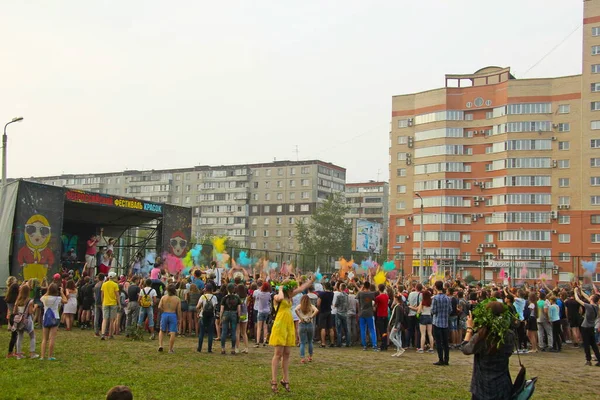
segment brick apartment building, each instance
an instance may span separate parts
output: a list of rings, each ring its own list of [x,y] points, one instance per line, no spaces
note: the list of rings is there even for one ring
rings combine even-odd
[[[570,274],[582,275],[580,260],[600,259],[600,0],[584,1],[582,75],[535,79],[516,79],[508,68],[490,66],[467,75],[446,75],[444,88],[392,97],[392,120],[390,156],[390,223],[388,248],[405,270],[418,272],[420,248],[421,198],[423,206],[423,241],[424,273],[430,273],[433,259],[473,275],[477,279],[498,280],[500,267],[515,278],[536,279],[543,273],[553,274],[552,280],[568,281]]]

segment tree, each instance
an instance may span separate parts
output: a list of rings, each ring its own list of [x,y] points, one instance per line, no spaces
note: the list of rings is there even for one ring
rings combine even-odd
[[[304,254],[328,254],[335,257],[341,256],[351,252],[352,240],[352,226],[345,221],[344,217],[348,208],[341,193],[337,193],[329,196],[325,202],[317,207],[313,213],[310,223],[304,223],[301,219],[296,223],[297,229],[298,241]]]

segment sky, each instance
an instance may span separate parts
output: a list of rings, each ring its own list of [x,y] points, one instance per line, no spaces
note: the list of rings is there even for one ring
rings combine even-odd
[[[510,66],[517,79],[581,74],[582,1],[554,0],[506,0],[499,2],[472,0],[386,1],[329,1],[325,0],[285,1],[140,1],[25,0],[0,2],[0,123],[22,115],[25,121],[8,126],[8,176],[12,178],[69,174],[268,162],[275,160],[320,159],[347,168],[347,182],[389,179],[389,138],[392,96],[441,87],[446,73],[468,74],[488,65]]]

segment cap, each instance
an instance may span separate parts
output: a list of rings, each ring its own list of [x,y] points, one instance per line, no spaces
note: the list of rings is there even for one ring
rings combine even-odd
[[[111,278],[111,279],[116,277],[117,276],[116,272],[112,271],[108,273],[108,277]]]
[[[62,276],[58,273],[57,273],[53,275],[53,279],[56,280],[60,279],[61,277]]]

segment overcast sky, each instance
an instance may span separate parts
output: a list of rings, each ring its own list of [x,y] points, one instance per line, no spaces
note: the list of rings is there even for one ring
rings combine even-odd
[[[0,117],[2,124],[19,115],[26,119],[9,127],[8,177],[44,176],[65,173],[111,172],[126,169],[155,169],[296,159],[295,145],[301,159],[319,158],[348,168],[348,181],[388,178],[388,139],[392,96],[443,86],[445,73],[471,73],[487,65],[510,66],[516,78],[581,74],[581,27],[534,69],[524,73],[582,23],[583,2],[559,0],[511,0],[347,1],[149,1],[24,1],[2,1],[0,8]]]

